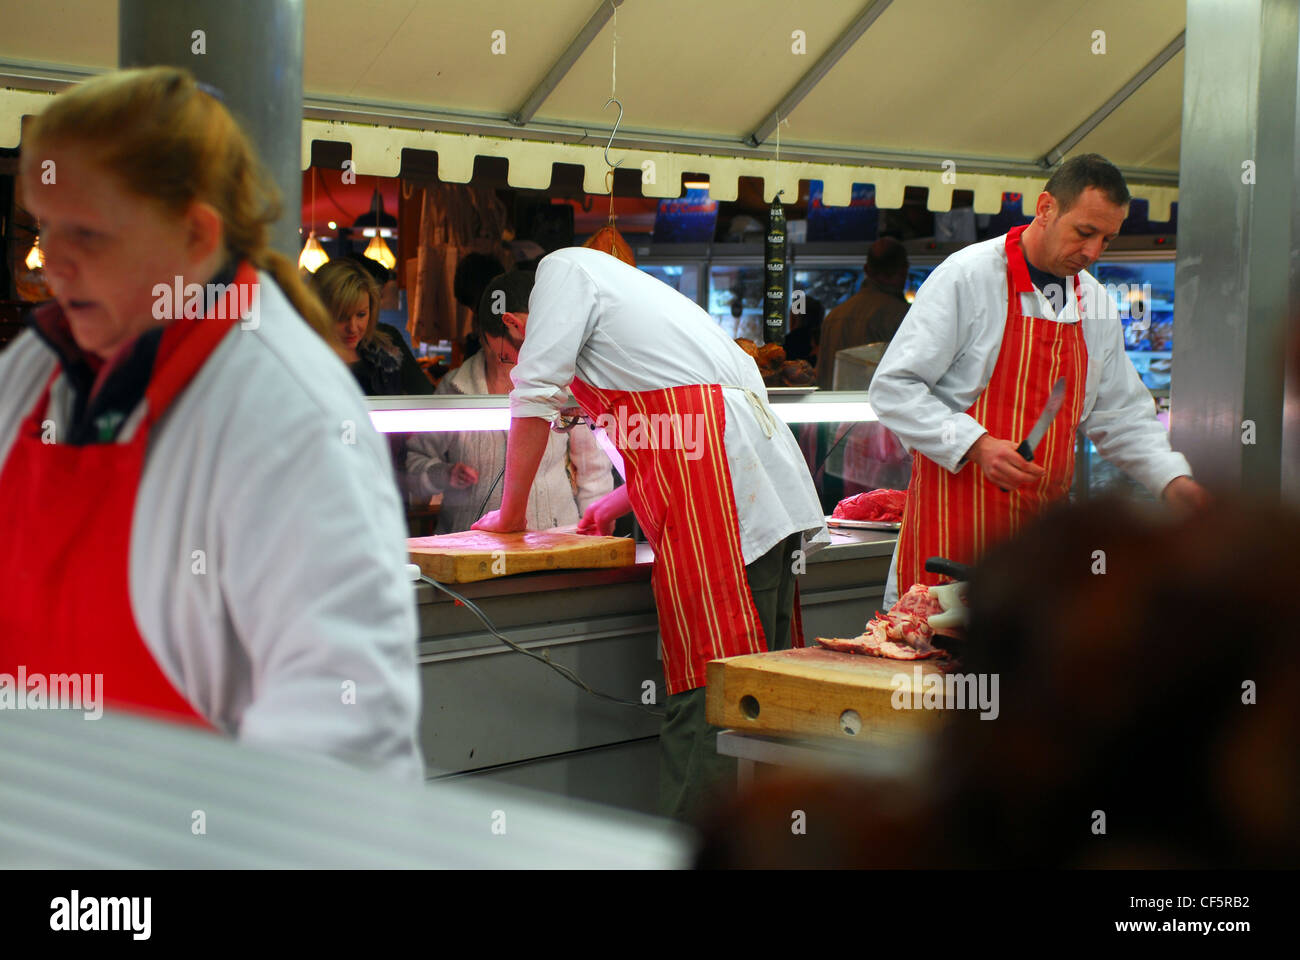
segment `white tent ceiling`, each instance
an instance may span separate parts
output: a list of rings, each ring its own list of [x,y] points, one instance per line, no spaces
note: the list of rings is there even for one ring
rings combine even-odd
[[[763,177],[765,195],[793,194],[800,178],[824,180],[826,203],[847,203],[853,182],[875,183],[880,206],[899,206],[905,185],[930,187],[930,208],[948,209],[953,189],[974,190],[976,210],[996,211],[1004,189],[1035,196],[1056,153],[1101,152],[1125,170],[1135,194],[1151,201],[1151,219],[1162,220],[1176,196],[1182,105],[1184,4],[1182,0],[626,0],[306,0],[304,164],[313,139],[350,142],[358,173],[396,175],[404,147],[437,151],[440,178],[468,181],[475,156],[507,157],[512,185],[545,188],[555,162],[583,164],[589,192],[605,191],[603,150],[617,111],[604,109],[613,86],[626,111],[611,154],[631,170],[653,161],[655,182],[642,182],[647,196],[677,196],[682,173],[708,174],[715,199],[734,199],[739,175]],[[45,91],[117,64],[117,0],[46,0],[7,4],[0,44],[0,107],[0,145],[17,145],[20,114],[39,111]],[[781,112],[779,164],[774,158],[776,111]]]

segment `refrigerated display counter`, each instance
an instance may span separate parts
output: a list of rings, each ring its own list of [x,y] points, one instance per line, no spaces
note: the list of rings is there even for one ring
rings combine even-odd
[[[419,624],[418,656],[423,698],[421,737],[430,778],[479,777],[649,812],[655,809],[658,774],[658,711],[665,700],[655,604],[650,584],[652,553],[649,543],[638,542],[634,566],[610,569],[530,573],[451,587],[479,607],[492,629],[451,596],[424,582],[414,584]],[[896,534],[888,531],[832,531],[832,544],[810,555],[800,585],[805,640],[821,635],[856,635],[881,603]],[[508,397],[427,397],[368,398],[378,429],[506,429],[509,422]],[[873,419],[863,393],[777,393],[770,396],[774,411],[796,426],[830,416],[839,421]],[[493,635],[492,628],[528,650],[573,670],[590,688],[636,705],[613,703],[580,689],[539,661],[515,651]]]

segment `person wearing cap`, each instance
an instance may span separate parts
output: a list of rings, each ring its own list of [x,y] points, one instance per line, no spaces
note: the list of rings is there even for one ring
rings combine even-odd
[[[735,761],[716,752],[716,728],[705,718],[706,664],[714,659],[803,644],[794,580],[808,552],[830,541],[807,466],[789,428],[774,416],[755,362],[698,305],[669,286],[602,251],[568,247],[541,260],[526,313],[509,311],[502,318],[519,361],[512,373],[511,421],[502,505],[475,524],[475,529],[509,532],[526,528],[528,497],[553,424],[574,395],[584,414],[602,426],[616,445],[627,482],[586,509],[578,531],[608,535],[616,518],[632,511],[655,552],[651,584],[658,614],[667,698],[660,743],[660,813],[690,819],[735,782]]]
[[[1053,173],[1037,201],[1034,220],[1001,236],[966,247],[945,260],[924,283],[874,374],[868,398],[879,419],[912,452],[913,464],[904,514],[884,598],[887,607],[915,583],[938,584],[942,578],[923,569],[928,557],[939,556],[962,563],[972,563],[991,545],[1013,534],[1051,502],[1067,497],[1073,480],[1076,430],[1082,429],[1105,458],[1169,503],[1190,509],[1209,502],[1182,455],[1172,451],[1151,396],[1124,350],[1123,330],[1114,301],[1088,270],[1119,232],[1128,212],[1129,192],[1120,170],[1097,154],[1072,157]],[[1020,452],[1060,382],[1059,409],[1027,459]]]

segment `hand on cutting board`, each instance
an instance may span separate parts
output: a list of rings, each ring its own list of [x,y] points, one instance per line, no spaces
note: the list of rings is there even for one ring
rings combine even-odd
[[[630,511],[631,507],[626,485],[623,485],[591,504],[584,513],[577,527],[577,533],[585,535],[607,536],[611,534],[616,520]]]
[[[479,477],[476,470],[464,463],[456,463],[452,468],[449,475],[449,485],[456,489],[465,489],[477,483]]]
[[[1171,481],[1165,488],[1162,494],[1163,499],[1174,507],[1188,511],[1198,510],[1210,505],[1211,497],[1207,490],[1188,476],[1180,476]]]
[[[1045,474],[1044,468],[1023,458],[1017,451],[1018,444],[1008,440],[998,439],[986,433],[975,442],[965,456],[979,465],[986,478],[999,487],[1008,490],[1039,481]]]
[[[487,513],[472,525],[471,529],[492,532],[508,533],[526,530],[527,524],[526,518],[513,519],[504,517],[500,510],[495,510]]]

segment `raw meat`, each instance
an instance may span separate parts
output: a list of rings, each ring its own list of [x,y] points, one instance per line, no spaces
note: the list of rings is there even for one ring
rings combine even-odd
[[[832,514],[833,518],[863,521],[901,522],[903,511],[906,501],[906,491],[885,489],[878,489],[846,498],[838,503]]]
[[[827,648],[839,651],[902,660],[948,657],[947,652],[932,645],[929,640],[935,633],[927,621],[929,615],[941,612],[942,606],[930,596],[928,586],[919,583],[913,585],[886,614],[877,612],[875,617],[867,623],[862,635],[849,639],[817,638],[817,642]]]

